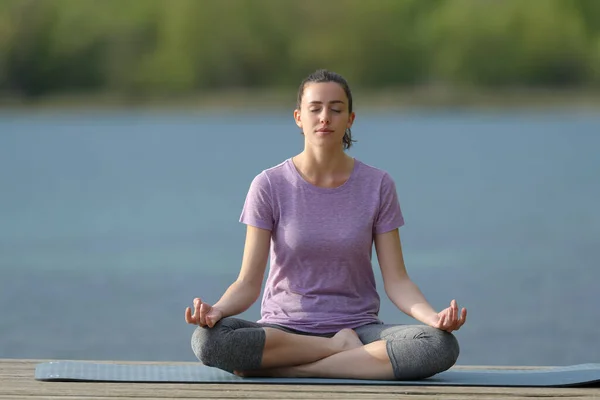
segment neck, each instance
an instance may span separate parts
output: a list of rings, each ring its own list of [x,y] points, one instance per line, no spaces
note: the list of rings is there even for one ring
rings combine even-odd
[[[338,173],[346,170],[352,158],[345,154],[342,148],[330,149],[306,147],[303,152],[296,157],[296,160],[299,165],[306,174],[315,176],[319,176]]]

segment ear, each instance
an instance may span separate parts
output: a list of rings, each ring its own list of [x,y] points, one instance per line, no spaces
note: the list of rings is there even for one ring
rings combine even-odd
[[[294,111],[294,119],[298,127],[302,129],[302,124],[301,119],[300,110],[296,109]]]
[[[351,113],[350,113],[347,125],[347,128],[351,128],[354,122],[356,114],[353,112]]]

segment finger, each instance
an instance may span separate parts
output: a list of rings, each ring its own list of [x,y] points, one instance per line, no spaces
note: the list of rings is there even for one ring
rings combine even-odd
[[[445,321],[445,323],[443,329],[446,331],[451,332],[453,328],[453,322],[450,315],[450,310],[446,316]]]
[[[460,326],[464,325],[465,321],[466,323],[467,312],[466,308],[463,308],[461,313],[461,317]]]
[[[206,317],[209,313],[211,309],[211,306],[206,303],[202,303],[200,310],[200,323],[202,326],[206,325]]]
[[[449,307],[443,310],[443,311],[445,326],[451,321],[451,307]]]
[[[215,324],[219,321],[220,317],[219,315],[214,312],[213,313],[214,309],[213,310],[211,306],[211,311],[207,317],[207,323],[211,328],[215,326]]]
[[[456,327],[460,326],[461,319],[460,318],[460,311],[457,305],[455,308],[455,319],[454,323]]]
[[[185,311],[185,320],[187,323],[191,323],[192,322],[192,318],[191,311],[190,307],[187,307]]]
[[[464,313],[465,309],[463,306],[462,313],[458,305],[458,304],[455,300],[456,323],[459,328],[461,326],[463,322],[462,321],[464,317]]]
[[[206,322],[204,308],[203,304],[201,304],[199,309],[198,316],[198,324],[201,326],[205,326],[206,324]]]
[[[188,307],[186,310],[186,313],[188,315],[189,319],[188,323],[193,324],[197,324],[198,322],[198,313],[195,308],[193,309]],[[188,312],[187,310],[188,308],[189,310]]]
[[[454,322],[453,319],[453,314],[452,309],[451,307],[447,309],[445,323],[445,328],[448,328],[452,326]]]
[[[446,319],[446,315],[444,312],[440,317],[438,324],[438,328],[441,329],[445,329]]]
[[[454,304],[454,309],[456,314],[456,318],[457,320],[459,319],[460,311],[460,306],[459,308],[458,303],[455,299]]]
[[[222,316],[221,312],[216,309],[212,306],[211,305],[211,309],[207,317],[207,325],[208,323],[211,328],[222,318]]]
[[[454,308],[454,301],[453,299],[449,308],[449,321],[448,321],[450,325],[453,325],[455,321],[456,317],[456,314]]]
[[[455,321],[449,318],[446,325],[446,330],[449,332],[451,332],[453,329],[454,331]]]
[[[458,321],[456,325],[455,330],[458,330],[464,325],[466,317],[466,310],[464,307],[461,312],[461,317],[459,321]]]
[[[196,319],[198,318],[202,301],[200,298],[195,298],[193,302],[194,308],[194,312]]]
[[[195,313],[194,317],[195,323],[201,326],[203,326],[202,313],[201,309],[203,304],[201,300],[199,299],[198,298],[196,302],[195,300]]]

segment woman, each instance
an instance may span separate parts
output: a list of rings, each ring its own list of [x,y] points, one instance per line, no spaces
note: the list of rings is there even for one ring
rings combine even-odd
[[[192,336],[192,349],[202,363],[244,376],[312,377],[401,380],[426,378],[449,368],[457,361],[459,346],[452,332],[465,323],[466,309],[460,312],[454,299],[442,312],[436,312],[408,276],[405,268],[398,228],[404,224],[394,182],[387,173],[349,156],[345,152],[353,143],[350,130],[355,118],[351,92],[343,76],[325,70],[319,70],[307,77],[300,86],[294,118],[305,138],[305,147],[301,153],[257,175],[251,184],[240,218],[248,227],[240,274],[216,304],[211,305],[194,298],[194,314],[188,306],[185,312],[186,322],[199,326]],[[401,311],[423,323],[416,325],[387,325],[378,319],[380,299],[376,290],[371,261],[371,250],[374,243],[381,270],[386,294]],[[233,317],[246,310],[258,299],[269,254],[271,263],[262,303],[260,321],[252,322]]]

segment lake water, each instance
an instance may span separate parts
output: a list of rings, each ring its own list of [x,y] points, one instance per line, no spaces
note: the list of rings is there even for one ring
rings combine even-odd
[[[289,113],[178,113],[129,111],[118,113],[0,113],[0,358],[34,358],[195,361],[190,345],[191,326],[184,322],[184,310],[196,295],[214,303],[239,272],[245,230],[238,220],[248,185],[257,173],[300,151],[304,143]],[[457,333],[462,349],[459,364],[517,365],[559,365],[600,361],[600,116],[575,112],[517,112],[474,113],[454,111],[359,114],[353,131],[358,142],[349,154],[388,171],[395,180],[406,222],[401,232],[408,271],[436,309],[444,308],[453,297],[469,311],[467,324]],[[378,266],[373,260],[383,302],[381,316],[385,322],[410,323],[415,322],[395,309],[383,293]],[[258,319],[258,302],[241,317]]]

